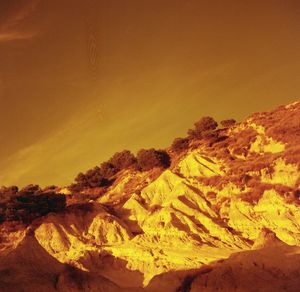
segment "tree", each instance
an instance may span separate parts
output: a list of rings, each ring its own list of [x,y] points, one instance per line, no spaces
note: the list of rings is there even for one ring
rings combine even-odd
[[[189,138],[193,139],[197,139],[197,138],[201,139],[203,137],[201,136],[199,137],[194,129],[188,129],[188,132],[187,133]]]
[[[216,129],[218,125],[217,123],[212,117],[206,116],[207,117],[202,117],[199,121],[194,124],[195,128],[193,129],[189,129],[188,131],[188,135],[193,138],[201,139],[205,137],[202,136],[206,135],[207,136],[208,134]]]
[[[108,186],[112,183],[110,179],[117,171],[111,163],[105,162],[100,165],[100,167],[97,166],[92,169],[88,170],[85,174],[81,173],[79,173],[75,179],[75,184],[70,185],[70,190],[77,192],[85,188],[93,188],[97,187]]]
[[[42,190],[39,185],[30,184],[22,188],[19,192],[21,194],[29,194],[27,195],[33,194],[37,194],[41,192]]]
[[[4,193],[10,194],[14,194],[18,192],[19,190],[17,186],[13,186],[5,187],[7,186],[3,186],[1,187],[0,188],[0,194],[6,194]]]
[[[48,185],[50,186],[46,186],[43,190],[43,192],[49,192],[53,191],[54,193],[58,188],[59,190],[59,187],[55,185]]]
[[[199,121],[194,124],[195,126],[195,130],[199,132],[214,130],[216,129],[218,125],[217,123],[212,117],[206,116],[207,117],[202,117]]]
[[[110,163],[119,171],[123,169],[126,169],[137,164],[137,160],[135,156],[128,150],[123,150],[125,151],[118,152],[113,155],[108,162]]]
[[[1,209],[1,204],[5,204],[11,201],[18,193],[18,191],[19,191],[17,186],[13,186],[7,187],[3,186],[1,187],[0,188],[0,211]]]
[[[155,167],[159,167],[166,168],[170,166],[170,158],[167,152],[163,150],[156,150],[153,148],[149,149],[141,149],[137,154],[137,158],[138,166],[144,171],[152,169]]]
[[[60,212],[64,210],[66,206],[66,197],[61,194],[57,194],[53,191],[44,192],[35,186],[29,185],[22,190],[18,191],[14,194],[9,193],[10,195],[6,197],[6,201],[1,201],[0,214],[0,222],[9,221],[20,221],[24,223],[31,223],[35,219],[45,215],[51,212]]]
[[[187,138],[175,138],[171,146],[173,150],[177,153],[179,153],[187,149],[188,149],[189,145],[189,139]]]
[[[88,180],[86,176],[86,175],[81,172],[76,176],[75,181],[76,182],[78,186],[84,187],[88,186]]]
[[[109,179],[119,171],[117,169],[112,163],[108,162],[104,162],[100,165],[99,174],[105,179]]]
[[[234,126],[236,124],[236,120],[234,119],[225,119],[227,120],[223,120],[219,123],[223,126],[221,127],[228,128]]]

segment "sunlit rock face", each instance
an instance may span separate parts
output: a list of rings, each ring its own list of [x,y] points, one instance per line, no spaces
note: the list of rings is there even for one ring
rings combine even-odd
[[[35,221],[28,227],[21,227],[13,232],[3,225],[1,231],[0,288],[6,291],[23,291],[21,287],[28,287],[26,291],[217,291],[297,291],[300,283],[300,199],[299,180],[300,150],[300,103],[295,103],[285,107],[281,107],[270,112],[254,114],[244,122],[219,130],[220,139],[211,143],[204,141],[191,141],[188,149],[179,155],[168,149],[174,163],[166,170],[155,169],[145,172],[130,170],[120,172],[112,186],[103,194],[84,203],[71,205],[63,212],[50,214]],[[92,188],[87,193],[94,193]]]

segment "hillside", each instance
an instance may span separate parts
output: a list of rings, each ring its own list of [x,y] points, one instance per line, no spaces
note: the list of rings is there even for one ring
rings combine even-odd
[[[100,167],[81,175],[73,186],[55,187],[44,190],[36,188],[19,191],[7,188],[3,192],[0,204],[2,220],[0,236],[0,291],[217,291],[297,291],[300,283],[300,126],[300,103],[296,102],[267,112],[253,114],[242,123],[226,122],[220,128],[213,127],[197,136],[197,125],[180,144],[180,148],[172,146],[162,151],[154,153],[163,163],[154,167],[133,167],[134,157],[118,171],[105,167],[108,177],[99,177]],[[88,180],[92,173],[93,185]]]

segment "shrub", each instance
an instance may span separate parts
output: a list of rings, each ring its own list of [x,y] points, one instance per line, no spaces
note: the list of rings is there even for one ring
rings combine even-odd
[[[202,136],[199,137],[197,134],[197,132],[193,129],[188,129],[188,133],[187,131],[188,137],[192,139],[199,138],[200,138],[201,140]]]
[[[13,194],[17,193],[19,190],[20,189],[16,186],[12,186],[6,187],[7,186],[2,186],[0,189],[0,194],[7,194],[5,193]]]
[[[236,120],[234,119],[225,119],[227,120],[223,120],[219,123],[223,126],[221,127],[228,128],[234,126],[236,124]]]
[[[137,164],[137,160],[133,154],[128,150],[123,150],[125,151],[115,153],[110,159],[108,162],[112,164],[118,171],[124,169],[128,168]]]
[[[37,188],[26,187],[13,195],[7,196],[6,201],[1,203],[0,210],[0,218],[1,222],[8,221],[20,221],[24,223],[31,223],[35,219],[45,215],[51,212],[59,212],[65,209],[66,205],[66,196],[52,192],[47,192],[41,193],[33,192],[33,190],[37,190]]]
[[[173,150],[177,153],[179,153],[187,149],[188,149],[189,145],[189,139],[187,138],[175,138],[171,146]]]
[[[208,139],[212,139],[217,140],[218,138],[219,137],[217,132],[216,131],[212,131],[208,130],[207,131],[203,131],[201,134],[202,138]]]
[[[88,187],[97,187],[101,186],[102,181],[104,178],[102,173],[101,172],[101,168],[97,166],[92,169],[88,170],[85,175],[85,186]]]
[[[137,158],[138,166],[144,171],[152,169],[156,167],[159,167],[166,168],[170,166],[170,158],[166,151],[162,150],[156,150],[152,148],[153,149],[146,149],[148,150],[142,149],[137,153]]]
[[[44,187],[42,191],[45,192],[52,192],[50,191],[55,192],[58,188],[59,190],[59,187],[55,185],[48,185],[50,186],[46,186],[45,189]]]
[[[109,179],[118,172],[118,171],[114,165],[112,163],[108,162],[103,162],[100,166],[99,173],[100,171],[99,175],[104,179]]]
[[[115,153],[108,161],[101,163],[100,167],[97,166],[92,169],[88,170],[85,174],[80,172],[75,179],[75,184],[70,185],[69,189],[74,192],[79,192],[85,188],[92,188],[106,186],[110,186],[112,183],[112,177],[121,170],[137,165],[137,160],[133,154],[128,150],[123,150],[125,151]]]
[[[109,186],[111,183],[111,178],[117,171],[115,167],[110,163],[108,162],[103,162],[100,167],[97,166],[92,169],[88,170],[85,174],[81,173],[79,173],[75,179],[76,183],[71,185],[69,189],[74,192],[78,192],[85,188],[92,188],[105,186]]]
[[[199,121],[194,124],[195,126],[195,130],[199,132],[207,131],[211,131],[216,129],[218,125],[216,121],[211,117],[207,116],[208,117],[202,117]]]
[[[75,181],[79,187],[82,186],[80,187],[84,187],[88,186],[88,180],[86,176],[86,175],[81,172],[76,176]]]
[[[68,188],[72,193],[76,193],[80,192],[83,188],[83,186],[78,183],[72,183],[72,184],[68,186]]]
[[[42,191],[39,185],[36,185],[30,184],[22,188],[19,192],[20,193],[25,195],[26,194],[30,195],[31,194],[40,193]]]
[[[217,127],[218,125],[216,121],[211,117],[207,116],[208,117],[202,117],[199,121],[194,124],[195,125],[195,129],[189,129],[188,132],[189,137],[193,138],[202,139],[204,134],[205,135],[207,136],[209,132],[213,132]]]
[[[13,197],[17,195],[18,191],[18,187],[15,186],[7,187],[4,186],[0,188],[0,207],[1,209],[1,204],[4,204],[10,201]]]

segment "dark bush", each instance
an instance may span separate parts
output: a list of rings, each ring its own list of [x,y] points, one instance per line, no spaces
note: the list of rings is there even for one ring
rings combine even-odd
[[[188,149],[189,145],[189,139],[187,138],[175,138],[171,146],[173,150],[177,153],[179,153],[187,149]]]
[[[24,194],[33,194],[38,193],[42,191],[39,185],[36,185],[30,184],[22,188],[19,192],[19,193]]]
[[[166,168],[170,166],[170,158],[166,151],[162,150],[156,150],[152,148],[153,149],[141,149],[137,154],[137,161],[140,168],[144,171],[152,169],[156,167]]]
[[[12,186],[6,187],[7,186],[2,186],[0,189],[0,194],[6,194],[4,193],[14,194],[18,192],[19,190],[20,189],[16,186]]]
[[[35,219],[45,215],[51,212],[59,212],[65,209],[66,205],[66,196],[52,192],[37,193],[36,191],[40,192],[40,189],[36,188],[26,187],[19,192],[12,194],[7,193],[5,202],[2,201],[0,205],[0,218],[1,222],[8,221],[20,221],[24,223],[30,223]]]
[[[202,138],[208,139],[212,138],[216,138],[214,139],[218,138],[218,133],[216,131],[212,131],[208,130],[207,131],[203,131],[201,134]]]
[[[199,137],[194,129],[188,129],[188,132],[187,133],[189,138],[195,139],[199,138],[200,139],[203,137],[201,136]]]
[[[105,179],[109,179],[119,171],[117,169],[112,163],[108,162],[103,162],[100,166],[99,172],[100,170],[100,175]]]
[[[111,179],[110,179],[117,171],[115,167],[110,163],[106,162],[103,162],[100,167],[96,167],[87,171],[85,174],[81,173],[79,173],[75,179],[76,183],[71,185],[69,188],[71,191],[78,192],[85,188],[92,188],[105,186],[109,186],[111,183]]]
[[[223,126],[221,127],[228,128],[234,126],[236,124],[236,120],[234,119],[225,119],[227,120],[223,120],[219,123]]]
[[[199,121],[194,124],[195,126],[195,130],[199,132],[207,131],[211,131],[216,129],[218,125],[216,121],[211,117],[207,116],[208,117],[202,117]]]
[[[15,186],[7,187],[4,186],[0,188],[0,209],[3,203],[4,205],[15,197],[18,193],[18,187]]]
[[[89,187],[100,187],[103,179],[104,179],[103,175],[101,172],[101,171],[100,167],[97,166],[92,169],[88,170],[85,175],[85,179],[83,179],[84,183],[84,185],[82,186]]]
[[[79,183],[72,183],[72,184],[68,186],[68,189],[73,193],[77,193],[81,191],[84,187],[84,186]]]
[[[216,129],[218,125],[216,121],[211,117],[207,117],[202,117],[199,121],[194,124],[195,125],[195,129],[189,129],[188,132],[189,137],[198,139],[202,139],[204,135],[208,136],[208,133],[212,132]]]
[[[14,194],[18,193],[19,190],[18,187],[14,186],[6,187],[7,186],[3,186],[1,187],[0,188],[0,196],[4,196],[3,197],[6,195]]]
[[[125,151],[115,153],[108,162],[112,164],[115,168],[115,169],[119,170],[126,169],[137,164],[137,160],[135,156],[128,150],[123,150]]]
[[[44,187],[42,191],[45,192],[49,192],[53,191],[54,193],[58,188],[59,190],[59,187],[54,185],[49,185],[51,186],[46,186],[45,189]]]
[[[88,180],[86,175],[81,172],[76,176],[75,181],[79,188],[80,187],[87,187],[89,185]]]
[[[85,188],[93,188],[97,187],[108,186],[112,184],[112,177],[121,170],[137,165],[137,160],[133,154],[129,150],[124,150],[124,151],[116,153],[107,161],[102,163],[99,167],[97,166],[92,169],[88,170],[85,174],[80,172],[75,179],[75,183],[69,186],[69,189],[74,192],[79,192]]]

